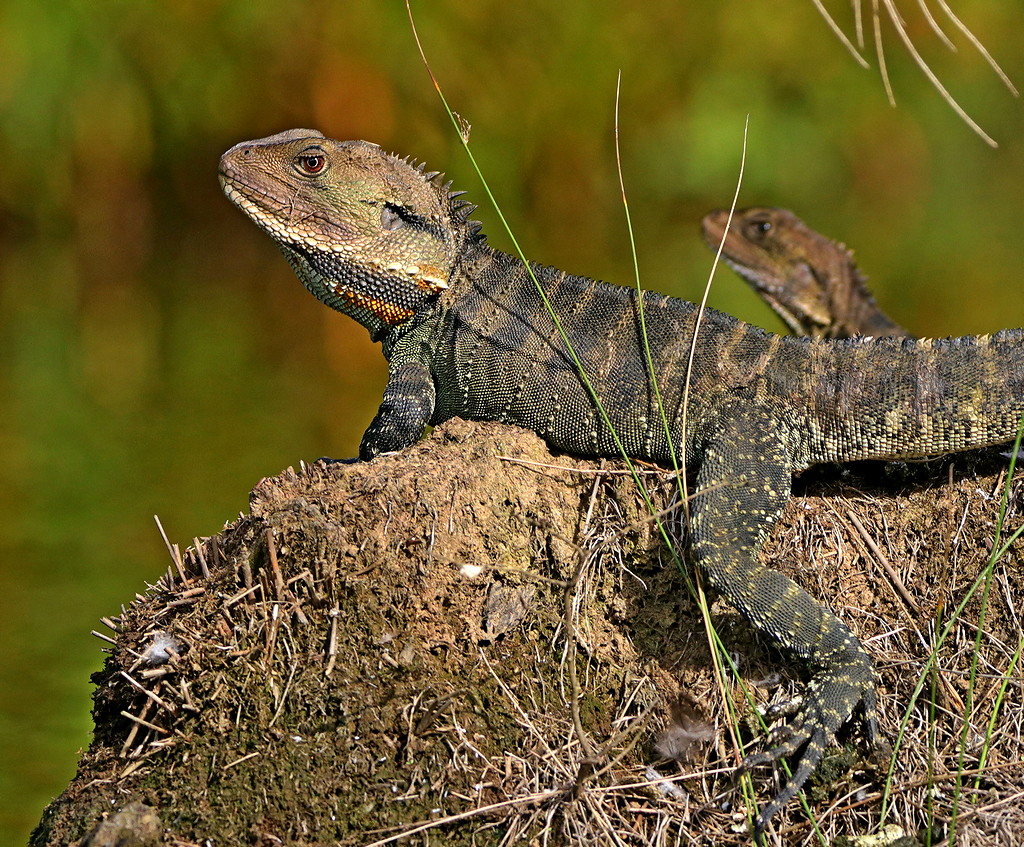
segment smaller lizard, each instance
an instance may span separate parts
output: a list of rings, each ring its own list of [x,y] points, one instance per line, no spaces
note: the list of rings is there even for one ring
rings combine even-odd
[[[734,213],[723,247],[723,258],[779,315],[795,334],[821,338],[843,338],[861,335],[880,337],[912,337],[909,332],[892,321],[879,309],[854,261],[852,251],[809,228],[790,211],[778,208],[752,207]],[[718,250],[728,218],[728,210],[718,209],[705,216],[702,225],[704,240],[714,250]]]

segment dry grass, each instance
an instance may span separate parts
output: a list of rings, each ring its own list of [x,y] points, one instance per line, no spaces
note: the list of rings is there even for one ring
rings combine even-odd
[[[966,125],[991,147],[999,146],[966,111],[942,82],[910,35],[912,31],[929,30],[936,42],[952,52],[957,52],[957,45],[943,27],[947,27],[953,35],[980,55],[1012,96],[1018,97],[1019,93],[1011,80],[977,37],[944,0],[936,2],[941,14],[941,23],[924,0],[920,0],[915,4],[905,3],[901,9],[896,0],[871,0],[870,7],[861,0],[851,0],[855,33],[853,39],[849,38],[820,0],[812,0],[819,13],[843,45],[864,68],[869,68],[865,47],[865,29],[870,29],[873,48],[886,94],[891,104],[897,104],[886,60],[886,31],[891,31],[932,86]]]

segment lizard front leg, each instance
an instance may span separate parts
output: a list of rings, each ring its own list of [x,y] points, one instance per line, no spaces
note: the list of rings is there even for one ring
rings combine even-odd
[[[758,627],[773,636],[785,647],[808,659],[814,669],[802,703],[781,733],[782,741],[770,751],[746,757],[744,768],[775,761],[802,750],[789,781],[757,817],[754,830],[759,834],[773,815],[798,793],[821,759],[827,745],[858,704],[863,703],[871,743],[877,738],[873,663],[857,639],[840,620],[793,581],[761,563],[758,549],[790,496],[791,473],[785,436],[764,409],[736,404],[713,423],[697,478],[697,491],[691,512],[691,528],[696,559],[712,584]]]
[[[421,436],[434,411],[435,399],[435,387],[430,371],[420,362],[410,361],[402,363],[392,363],[382,402],[376,415],[364,434],[360,447],[360,459],[366,461],[381,453],[400,450],[416,442]]]

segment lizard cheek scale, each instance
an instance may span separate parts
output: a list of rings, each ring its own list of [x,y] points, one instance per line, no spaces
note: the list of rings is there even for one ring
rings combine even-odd
[[[761,545],[789,498],[792,475],[818,463],[875,458],[905,459],[1011,441],[1024,411],[1024,332],[1010,329],[987,337],[926,342],[893,337],[818,340],[777,336],[692,303],[599,282],[522,260],[492,248],[468,215],[473,210],[434,173],[363,141],[334,141],[313,130],[298,129],[237,145],[223,155],[219,175],[227,197],[276,241],[304,285],[324,303],[355,318],[381,343],[390,371],[382,402],[362,441],[359,457],[367,459],[414,444],[426,427],[456,416],[476,420],[500,420],[537,431],[554,448],[584,456],[629,456],[669,466],[682,449],[697,482],[690,523],[693,554],[710,582],[756,626],[808,663],[812,676],[780,744],[743,762],[747,769],[793,756],[791,777],[755,820],[757,833],[801,789],[837,732],[859,706],[870,742],[878,738],[873,661],[849,627],[803,589],[762,562]],[[783,285],[796,251],[750,251],[741,239],[725,256],[759,290],[773,292],[795,331],[810,323],[815,335],[840,334]],[[859,297],[829,297],[833,286],[810,280],[832,310]],[[757,240],[777,241],[786,218],[769,209],[771,226]],[[847,276],[846,290],[870,300],[860,277]],[[302,174],[294,168],[295,156],[308,157]],[[885,319],[890,335],[905,333]],[[691,342],[700,325],[690,367]]]

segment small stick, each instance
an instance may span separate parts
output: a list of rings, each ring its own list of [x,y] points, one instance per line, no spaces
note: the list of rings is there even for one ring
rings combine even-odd
[[[261,751],[257,751],[241,757],[223,766],[221,769],[225,771],[241,763],[257,756],[261,755]]]
[[[196,536],[193,540],[195,556],[198,560],[204,580],[208,580],[210,576],[209,571],[200,540]]]
[[[117,641],[93,629],[90,634],[94,636],[111,644],[116,645]]]
[[[169,731],[163,728],[123,710],[119,714],[138,724],[165,735],[170,734]]]
[[[276,547],[272,529],[268,527],[266,530],[266,535],[271,568],[274,575],[275,593],[278,600],[284,600],[284,581],[278,561]]]
[[[330,677],[336,663],[337,649],[337,619],[340,612],[340,607],[336,604],[330,613],[331,624],[327,650],[328,662],[325,671],[325,676]]]
[[[896,592],[914,615],[920,617],[921,613],[917,604],[901,579],[892,567],[887,558],[877,545],[855,513],[851,510],[847,510],[846,515],[856,528],[862,539],[876,558],[889,578]]]
[[[168,703],[162,699],[156,694],[142,685],[125,672],[121,670],[120,675],[123,677],[132,685],[158,705],[162,707],[172,715],[176,714],[176,707],[172,704]]]
[[[158,515],[154,515],[154,519],[170,556],[174,564],[183,583],[187,584],[188,580],[185,574],[183,565],[178,547],[170,543],[167,535],[163,527]]]

